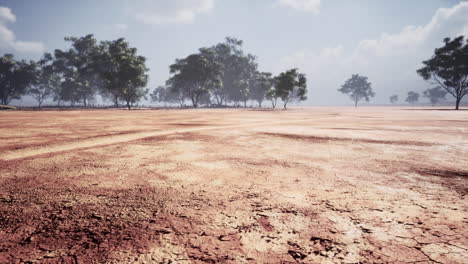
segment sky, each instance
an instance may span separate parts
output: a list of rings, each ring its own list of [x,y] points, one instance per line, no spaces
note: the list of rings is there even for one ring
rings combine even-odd
[[[442,46],[444,37],[468,36],[468,1],[446,0],[216,0],[8,0],[0,0],[0,54],[11,53],[22,59],[39,59],[44,52],[68,48],[69,44],[63,40],[65,36],[82,36],[92,33],[99,40],[112,40],[123,37],[138,49],[138,53],[146,57],[150,76],[148,88],[152,89],[163,84],[169,76],[169,67],[175,60],[195,52],[201,47],[214,45],[228,36],[244,40],[244,50],[257,56],[260,70],[276,73],[292,68],[299,68],[308,78],[308,100],[301,105],[353,105],[350,99],[336,90],[353,74],[367,75],[376,94],[370,103],[387,104],[392,94],[398,94],[401,102],[409,91],[421,92],[435,86],[421,79],[416,72],[422,61],[431,57],[435,48]]]

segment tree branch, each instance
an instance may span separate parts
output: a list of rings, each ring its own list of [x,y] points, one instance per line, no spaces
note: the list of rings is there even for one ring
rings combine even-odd
[[[456,98],[459,97],[451,91],[450,88],[445,85],[438,79],[436,74],[433,72],[431,72],[432,76],[433,79],[443,88],[449,93]]]

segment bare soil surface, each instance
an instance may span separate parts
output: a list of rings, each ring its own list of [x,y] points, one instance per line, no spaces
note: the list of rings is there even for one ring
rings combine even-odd
[[[461,263],[468,263],[468,111],[431,111],[427,109],[369,108],[308,108],[283,111],[233,110],[149,110],[133,111],[115,110],[0,112],[0,263]]]

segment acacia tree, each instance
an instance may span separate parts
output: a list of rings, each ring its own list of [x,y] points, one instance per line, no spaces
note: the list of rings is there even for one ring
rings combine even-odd
[[[416,92],[411,91],[409,92],[408,93],[407,97],[405,101],[408,102],[408,103],[413,105],[418,102],[420,96],[418,92],[417,94]]]
[[[346,81],[344,85],[339,89],[337,90],[346,95],[347,94],[354,102],[356,108],[360,100],[365,99],[368,103],[371,98],[375,96],[375,94],[372,89],[371,83],[368,82],[368,77],[364,76],[360,76],[359,74],[353,74],[351,78]]]
[[[452,40],[449,38],[444,38],[444,46],[440,48],[436,48],[434,54],[430,60],[423,61],[424,67],[416,72],[426,80],[429,80],[441,87],[455,98],[455,109],[458,110],[461,100],[468,92],[468,40],[465,41],[464,36],[460,36]]]
[[[425,90],[423,93],[424,97],[428,98],[430,101],[432,106],[434,106],[443,99],[444,101],[447,94],[447,91],[440,87],[433,87],[435,88],[430,88]]]
[[[41,107],[43,102],[48,98],[52,97],[57,90],[61,83],[60,77],[55,70],[52,64],[54,59],[50,53],[45,53],[43,58],[37,63],[37,67],[35,71],[35,76],[34,81],[30,85],[27,92],[30,95],[38,102],[38,106]]]
[[[399,99],[398,95],[392,95],[391,97],[390,95],[390,100],[391,104],[393,104],[397,103]]]
[[[20,99],[22,95],[26,94],[28,86],[34,81],[35,77],[35,65],[32,61],[28,62],[23,60],[19,61],[15,60],[13,54],[4,54],[0,59],[0,94],[1,104],[7,105],[14,99]]]
[[[305,75],[301,73],[299,73],[297,68],[295,68],[279,74],[275,79],[275,95],[282,99],[283,103],[284,109],[287,109],[288,102],[295,101],[303,101],[307,99],[307,81]]]
[[[62,77],[62,91],[59,93],[66,96],[60,99],[67,101],[71,101],[72,103],[81,101],[86,108],[88,102],[94,98],[99,82],[95,68],[95,60],[98,53],[98,49],[97,42],[93,35],[90,34],[83,37],[65,37],[65,41],[71,42],[72,47],[65,51],[58,49],[54,52],[55,57],[54,66],[61,75]]]
[[[217,79],[220,72],[220,65],[209,58],[211,57],[210,51],[204,50],[199,53],[190,55],[183,59],[176,59],[176,62],[170,66],[170,72],[172,76],[168,81],[172,88],[173,92],[181,93],[192,102],[194,108],[198,107],[200,98],[207,93],[208,94],[210,81]]]

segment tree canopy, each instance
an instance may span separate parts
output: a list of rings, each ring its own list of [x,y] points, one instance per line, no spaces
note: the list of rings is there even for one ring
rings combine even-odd
[[[427,89],[423,92],[424,97],[428,98],[433,106],[434,106],[438,103],[443,100],[445,100],[446,94],[447,96],[447,91],[442,88],[440,86],[436,87]]]
[[[59,73],[58,75],[53,66],[53,56],[49,53],[45,53],[43,58],[35,65],[34,77],[34,81],[30,83],[27,93],[33,97],[38,103],[38,106],[41,107],[42,103],[48,98],[52,97],[60,87],[61,83]]]
[[[24,60],[17,61],[12,54],[6,54],[0,58],[0,94],[1,104],[7,105],[14,99],[19,99],[26,94],[28,86],[33,83],[35,79],[36,65],[33,61],[28,62]]]
[[[454,97],[456,101],[455,104],[455,109],[459,110],[459,106],[462,99],[468,92],[468,40],[465,41],[464,36],[460,36],[452,40],[449,38],[444,39],[444,46],[435,49],[434,54],[429,60],[423,61],[424,66],[416,72],[425,79],[430,81],[438,85]]]
[[[368,77],[364,76],[360,76],[359,74],[353,74],[351,78],[346,81],[344,85],[338,90],[344,94],[347,94],[354,102],[356,108],[359,101],[363,100],[369,102],[371,98],[375,96],[375,94],[372,89],[371,83],[368,81]]]
[[[129,109],[147,95],[149,91],[146,87],[149,79],[146,58],[138,54],[137,49],[133,47],[123,38],[105,41],[99,41],[91,34],[79,37],[65,37],[64,40],[69,44],[68,48],[55,50],[52,54],[46,53],[38,62],[15,61],[12,55],[4,55],[0,62],[0,76],[2,103],[7,104],[13,99],[17,99],[26,94],[32,95],[40,107],[46,99],[51,98],[59,104],[74,106],[80,104],[86,107],[95,101],[98,94],[104,100],[111,100],[116,108],[123,102]],[[163,86],[158,86],[151,94],[152,102],[168,104],[179,104],[182,108],[189,100],[194,108],[201,105],[221,107],[232,106],[236,107],[247,106],[248,102],[256,102],[260,108],[265,100],[270,100],[274,108],[279,97],[284,103],[284,109],[289,102],[307,100],[307,81],[305,75],[294,69],[281,73],[277,77],[269,72],[260,71],[256,56],[243,51],[243,41],[228,36],[224,41],[211,46],[201,48],[196,52],[175,61],[169,68],[170,77]]]
[[[137,49],[130,47],[129,43],[122,38],[112,41],[104,41],[100,43],[97,56],[94,65],[96,69],[103,88],[103,94],[111,97],[117,107],[119,100],[123,100],[128,108],[131,109],[132,105],[137,102],[148,93],[148,89],[145,89],[148,81],[148,77],[147,73],[148,69],[145,64],[147,58],[137,55]]]
[[[94,98],[98,85],[97,73],[94,69],[96,57],[98,54],[98,50],[97,41],[92,34],[90,34],[83,37],[66,37],[64,40],[71,43],[71,48],[64,51],[56,49],[54,53],[55,55],[54,68],[61,74],[62,80],[62,90],[60,94],[60,100],[66,101],[70,101],[73,103],[81,101],[85,107],[90,100]]]
[[[209,92],[210,82],[217,79],[220,73],[220,67],[216,62],[210,59],[211,55],[210,51],[205,50],[195,54],[192,54],[182,59],[177,59],[175,63],[170,66],[170,72],[172,76],[168,82],[171,86],[174,92],[179,92],[191,100],[193,107],[198,107],[200,98],[205,94]]]
[[[390,102],[393,104],[397,103],[399,99],[398,95],[393,95],[391,96],[390,97]]]
[[[286,110],[288,102],[295,101],[303,101],[307,99],[307,80],[304,74],[298,72],[298,69],[295,68],[281,73],[275,78],[275,95],[282,99],[284,107]]]
[[[415,93],[417,92],[410,91],[409,93],[408,91],[407,97],[405,101],[409,103],[409,104],[413,104],[413,105],[418,102],[420,96],[419,93]]]

